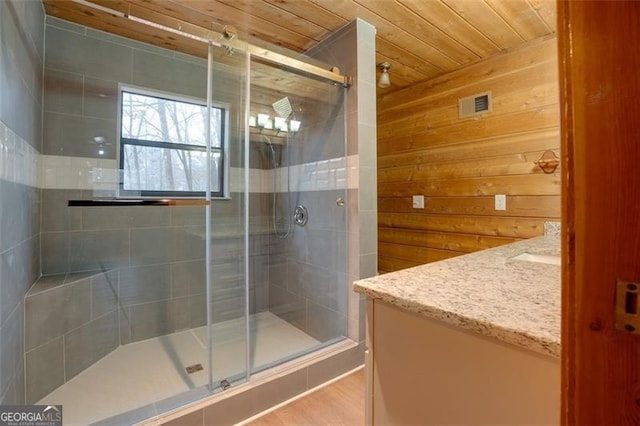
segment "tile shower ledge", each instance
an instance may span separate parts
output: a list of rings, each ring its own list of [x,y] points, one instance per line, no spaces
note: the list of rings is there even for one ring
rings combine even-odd
[[[117,269],[108,269],[104,271],[100,270],[84,272],[66,273],[41,276],[29,290],[25,296],[26,297],[32,296],[43,292],[82,281],[97,276],[107,274]]]
[[[512,259],[517,255],[525,253],[555,256],[560,256],[559,236],[543,236],[416,267],[394,272],[355,282],[354,290],[374,299],[391,304],[404,310],[459,327],[540,353],[556,357],[560,356],[560,266]]]

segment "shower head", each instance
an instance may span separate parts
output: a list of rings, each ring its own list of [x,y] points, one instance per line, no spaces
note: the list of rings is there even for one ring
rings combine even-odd
[[[272,106],[277,115],[282,118],[288,119],[293,112],[291,104],[287,96],[273,103]]]

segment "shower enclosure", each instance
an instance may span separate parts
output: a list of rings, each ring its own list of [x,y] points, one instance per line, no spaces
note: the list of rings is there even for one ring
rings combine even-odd
[[[261,50],[234,40],[232,48],[194,40],[193,55],[178,53],[49,18],[46,27],[42,213],[41,236],[42,276],[25,297],[25,373],[27,403],[63,404],[66,423],[120,422],[146,418],[247,381],[253,374],[344,339],[347,332],[347,170],[345,116],[345,85],[312,73],[316,66],[298,67],[299,59],[269,61]]]

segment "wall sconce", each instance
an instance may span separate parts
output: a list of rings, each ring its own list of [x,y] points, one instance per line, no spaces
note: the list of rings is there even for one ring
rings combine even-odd
[[[382,88],[386,88],[390,86],[391,84],[390,82],[389,69],[391,66],[391,64],[387,62],[383,62],[377,66],[381,69],[381,73],[378,82],[378,87]]]

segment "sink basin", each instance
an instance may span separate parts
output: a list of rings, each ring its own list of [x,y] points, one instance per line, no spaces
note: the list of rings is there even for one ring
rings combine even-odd
[[[522,253],[522,254],[512,257],[512,259],[516,260],[532,262],[550,264],[560,266],[561,262],[560,256],[557,256],[540,254]]]

